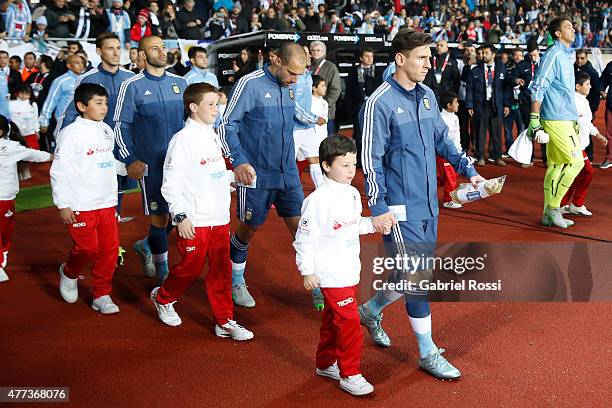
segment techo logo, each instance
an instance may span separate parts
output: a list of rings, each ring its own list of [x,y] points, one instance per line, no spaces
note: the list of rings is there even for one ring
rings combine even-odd
[[[349,298],[342,300],[338,302],[337,303],[339,307],[343,307],[354,302],[354,301],[353,297],[349,297]]]

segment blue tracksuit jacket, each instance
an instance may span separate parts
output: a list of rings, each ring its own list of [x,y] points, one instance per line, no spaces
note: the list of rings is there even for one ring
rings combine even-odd
[[[229,156],[234,167],[247,163],[253,166],[257,173],[256,188],[273,189],[281,189],[301,186],[295,159],[293,134],[295,107],[294,87],[283,87],[266,66],[240,79],[232,90],[219,130],[224,155]]]
[[[51,118],[55,112],[56,121],[63,114],[66,108],[73,99],[74,91],[77,78],[76,74],[69,70],[66,73],[54,79],[52,83],[47,97],[40,113],[40,118],[41,126],[48,126]]]
[[[294,128],[301,129],[313,128],[318,118],[317,115],[312,114],[312,84],[313,86],[312,76],[309,70],[305,70],[304,74],[301,75],[295,85],[295,93],[296,113],[294,117]]]
[[[115,125],[115,139],[118,159],[128,165],[137,160],[147,163],[149,167],[158,171],[162,171],[168,145],[173,135],[183,128],[184,122],[184,115],[183,94],[187,84],[184,78],[170,73],[165,73],[160,77],[156,77],[144,71],[127,80],[121,85],[113,118]]]
[[[363,132],[362,162],[365,178],[366,192],[369,198],[368,204],[374,217],[389,212],[389,206],[405,206],[406,220],[425,220],[438,216],[437,182],[436,173],[436,153],[448,160],[459,173],[467,177],[476,176],[477,172],[465,154],[458,150],[448,136],[448,128],[441,117],[435,95],[430,88],[419,83],[413,90],[409,91],[402,87],[391,77],[378,88],[367,100],[360,112],[359,117]]]
[[[126,80],[134,76],[133,72],[120,67],[118,71],[114,74],[103,69],[101,63],[97,67],[79,76],[76,82],[75,89],[82,83],[92,83],[101,85],[105,88],[109,95],[108,100],[108,113],[104,120],[106,124],[113,128],[115,124],[113,120],[113,117],[121,84]],[[76,118],[80,116],[77,111],[75,105],[72,100],[68,105],[63,115],[58,119],[57,132],[68,125],[74,122]]]

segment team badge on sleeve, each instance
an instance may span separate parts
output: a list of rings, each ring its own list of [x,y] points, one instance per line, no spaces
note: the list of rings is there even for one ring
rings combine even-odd
[[[180,94],[181,91],[179,86],[177,84],[173,84],[172,87],[173,92],[176,94]]]
[[[424,107],[428,110],[432,109],[431,108],[430,102],[428,98],[426,97],[424,97],[423,100]]]

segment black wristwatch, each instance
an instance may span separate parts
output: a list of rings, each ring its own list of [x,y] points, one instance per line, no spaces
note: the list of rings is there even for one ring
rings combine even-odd
[[[173,219],[174,223],[179,224],[188,217],[187,216],[185,213],[178,213],[180,214],[176,214]]]

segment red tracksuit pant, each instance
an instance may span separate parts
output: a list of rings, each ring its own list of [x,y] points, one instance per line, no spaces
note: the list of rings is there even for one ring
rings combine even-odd
[[[337,361],[341,376],[345,378],[353,375],[360,374],[360,363],[363,340],[358,311],[358,305],[356,295],[356,286],[343,288],[321,288],[324,298],[325,305],[322,316],[322,324],[320,330],[320,338],[316,355],[316,368],[325,369]]]
[[[584,166],[561,201],[561,205],[564,206],[572,203],[578,207],[584,205],[589,186],[593,177],[593,167],[585,151],[583,151],[584,162],[585,160]]]
[[[112,289],[111,285],[117,262],[119,245],[118,222],[114,207],[95,210],[75,212],[76,222],[67,226],[73,243],[69,256],[64,268],[64,275],[72,279],[78,278],[87,264],[92,261],[93,291],[94,298],[110,294]]]
[[[0,251],[1,249],[0,258],[0,267],[5,268],[7,260],[5,254],[9,251],[11,244],[11,236],[14,230],[14,226],[15,200],[0,200]]]
[[[450,193],[457,188],[457,176],[455,171],[451,164],[449,163],[440,156],[436,156],[437,172],[437,182],[438,186],[444,185],[444,190],[443,202],[449,202],[453,200],[450,196]]]
[[[229,224],[221,226],[209,227],[196,227],[195,238],[190,240],[177,237],[177,246],[181,259],[180,263],[172,267],[167,278],[157,293],[157,300],[161,305],[176,301],[197,279],[201,273],[207,257],[209,268],[205,281],[206,292],[215,318],[219,325],[225,325],[229,319],[233,319],[232,278],[230,256],[230,235]]]

